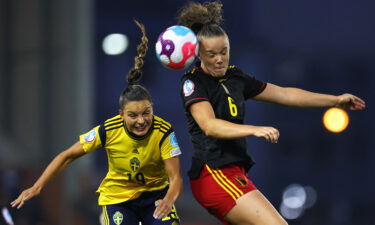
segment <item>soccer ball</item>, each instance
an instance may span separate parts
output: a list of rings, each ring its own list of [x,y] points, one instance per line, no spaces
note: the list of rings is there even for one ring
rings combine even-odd
[[[199,44],[196,36],[193,31],[188,28],[184,26],[177,25],[168,28],[160,34],[155,46],[156,50],[156,55],[162,65],[168,68],[175,70],[180,70],[189,67],[194,60],[198,53]]]

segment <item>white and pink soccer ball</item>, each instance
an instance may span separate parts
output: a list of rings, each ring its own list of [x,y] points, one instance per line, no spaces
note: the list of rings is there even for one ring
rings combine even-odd
[[[177,25],[168,28],[160,34],[158,39],[156,43],[156,55],[162,65],[168,68],[175,70],[180,70],[189,67],[194,60],[198,53],[199,46],[197,38],[193,31],[188,28],[184,26]]]

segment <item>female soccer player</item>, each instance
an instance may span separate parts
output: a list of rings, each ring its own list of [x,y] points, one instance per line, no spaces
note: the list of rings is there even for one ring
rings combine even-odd
[[[269,224],[278,225],[287,223],[269,202],[247,177],[247,172],[253,164],[251,157],[246,152],[246,137],[251,136],[263,138],[273,143],[277,143],[279,136],[279,131],[273,127],[267,126],[256,126],[243,124],[244,118],[245,100],[251,99],[290,106],[303,107],[330,107],[335,106],[353,110],[362,110],[365,106],[365,102],[359,98],[350,94],[344,94],[337,96],[314,93],[295,88],[284,88],[273,84],[260,81],[244,73],[235,66],[229,66],[230,48],[229,40],[227,35],[220,25],[222,21],[222,4],[218,1],[203,4],[190,2],[182,8],[178,16],[179,23],[192,29],[196,34],[200,43],[199,56],[200,60],[192,71],[187,72],[182,79],[181,95],[185,108],[194,149],[192,166],[189,172],[191,188],[194,196],[198,202],[225,224]]]
[[[180,174],[180,167],[179,156],[181,152],[173,130],[171,124],[153,114],[153,109],[151,97],[148,91],[144,87],[133,83],[140,79],[143,62],[143,58],[147,51],[148,40],[145,34],[144,26],[136,21],[143,33],[142,42],[137,48],[138,54],[135,58],[135,67],[130,70],[127,76],[128,86],[122,93],[119,100],[120,106],[119,115],[111,118],[79,137],[79,141],[72,146],[55,157],[32,187],[23,191],[16,200],[11,203],[12,207],[20,208],[30,199],[38,195],[45,185],[50,180],[72,162],[80,157],[101,147],[105,148],[108,159],[108,172],[98,189],[99,196],[98,203],[103,207],[104,225],[117,225],[121,224],[136,225],[140,222],[144,225],[175,225],[180,224],[175,208],[174,203],[182,191],[182,178]]]

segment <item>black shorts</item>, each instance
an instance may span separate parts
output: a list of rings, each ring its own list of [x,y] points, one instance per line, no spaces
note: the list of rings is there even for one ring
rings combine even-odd
[[[161,219],[156,219],[152,216],[155,210],[155,200],[163,199],[166,194],[168,187],[163,190],[158,191],[146,192],[142,193],[142,195],[136,199],[117,204],[103,206],[103,220],[105,225],[139,225],[139,221],[144,225],[179,225],[180,221],[174,206],[173,205],[172,210],[168,215]]]

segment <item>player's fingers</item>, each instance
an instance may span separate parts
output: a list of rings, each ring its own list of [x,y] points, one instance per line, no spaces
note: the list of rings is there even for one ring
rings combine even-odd
[[[361,99],[357,97],[355,97],[353,105],[352,110],[359,110],[365,108],[365,102]]]
[[[268,132],[265,132],[262,136],[268,141],[270,142],[271,140],[271,138]]]
[[[269,134],[271,143],[277,143],[279,135],[279,134],[278,130],[272,127],[269,129]]]
[[[24,196],[23,192],[21,195],[19,195],[17,199],[16,199],[11,203],[12,207],[14,207],[20,204],[23,198],[23,194]]]
[[[20,201],[17,199],[15,200],[10,203],[12,207],[14,207],[19,204]]]
[[[157,219],[161,219],[166,216],[168,215],[168,213],[172,210],[167,207],[162,207],[164,208],[161,208],[159,212],[155,212],[154,218]]]
[[[161,200],[157,200],[156,202],[155,200],[155,208],[156,206],[153,216],[155,219],[160,219],[162,218],[161,215],[160,216],[163,206],[162,202]]]
[[[18,207],[16,208],[18,209],[22,207],[25,203],[28,199],[29,201],[29,197],[27,195],[29,194],[25,194],[22,198],[20,203]]]

